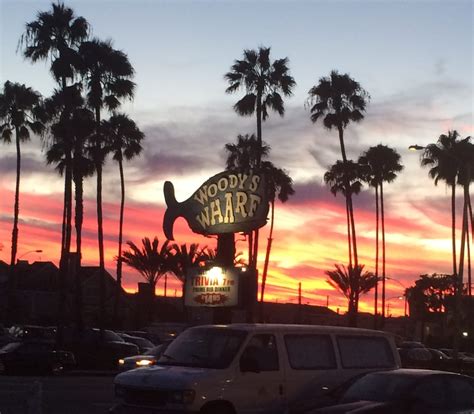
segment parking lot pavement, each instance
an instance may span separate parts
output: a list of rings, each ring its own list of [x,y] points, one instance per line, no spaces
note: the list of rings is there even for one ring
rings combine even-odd
[[[63,375],[55,377],[36,377],[30,376],[18,377],[10,376],[0,377],[0,413],[5,414],[84,414],[100,414],[107,413],[109,408],[114,405],[113,374],[107,375]]]

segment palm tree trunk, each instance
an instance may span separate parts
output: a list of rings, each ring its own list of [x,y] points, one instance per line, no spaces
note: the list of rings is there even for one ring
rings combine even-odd
[[[383,186],[383,182],[380,182],[380,198],[381,220],[382,244],[382,311],[381,328],[385,327],[385,317],[386,295],[386,273],[385,275],[386,267],[385,242],[385,233],[384,210]]]
[[[261,164],[261,160],[262,138],[262,101],[261,103],[262,97],[262,93],[259,91],[257,94],[256,110],[257,124],[257,140],[259,148],[259,151],[257,155],[257,168],[259,168]]]
[[[338,132],[340,144],[341,153],[343,162],[346,163],[347,161],[346,153],[345,149],[343,129],[342,125],[339,125],[338,128]]]
[[[354,263],[354,267],[357,268],[358,266],[358,259],[357,244],[356,237],[355,222],[353,205],[352,200],[351,194],[349,191],[348,200],[349,201],[350,217],[351,221],[352,239]]]
[[[14,219],[12,233],[12,238],[11,253],[10,266],[7,283],[7,296],[6,319],[9,324],[12,320],[14,312],[13,307],[13,287],[15,283],[14,279],[15,275],[14,274],[18,242],[18,231],[19,209],[20,178],[21,168],[21,155],[19,133],[19,128],[15,127],[16,139],[16,154],[17,158],[16,169],[16,183],[15,190],[14,213]]]
[[[376,243],[375,272],[376,282],[375,286],[374,299],[374,329],[377,329],[378,307],[378,285],[379,255],[379,204],[378,183],[375,187],[376,207]]]
[[[76,324],[79,332],[83,331],[84,326],[82,317],[83,307],[82,296],[81,269],[82,247],[82,236],[83,214],[83,180],[81,168],[76,164],[76,170],[73,175],[75,186],[75,196],[76,200],[75,213],[76,243],[76,251],[77,255],[75,263],[75,288],[76,310]],[[75,157],[79,157],[77,150]]]
[[[350,215],[350,211],[347,196],[345,202],[346,206],[346,213],[347,229],[348,249],[349,266],[352,267],[353,262],[352,259],[352,247],[351,236]]]
[[[17,252],[18,242],[18,231],[19,209],[20,180],[21,166],[21,152],[20,145],[19,128],[17,127],[15,128],[16,138],[16,177],[15,195],[14,210],[14,218],[12,234],[11,258],[10,263],[12,267],[15,265]]]
[[[248,234],[248,263],[249,267],[252,267],[253,263],[253,231],[250,231]]]
[[[119,165],[120,178],[121,186],[121,202],[120,209],[119,232],[118,248],[117,263],[117,279],[116,294],[114,306],[114,325],[118,325],[119,321],[118,318],[118,314],[119,300],[121,292],[122,274],[122,250],[123,228],[124,213],[125,193],[125,187],[123,165],[122,159],[121,155],[118,161]]]
[[[99,275],[100,279],[99,284],[100,315],[99,319],[100,323],[101,334],[102,338],[105,328],[105,265],[104,252],[103,229],[102,195],[102,166],[99,164],[96,165],[97,173],[97,209],[98,231],[99,259]]]
[[[452,225],[452,245],[453,267],[453,275],[456,275],[457,271],[456,256],[456,203],[455,199],[456,193],[456,185],[455,182],[452,186],[451,203]]]
[[[164,297],[167,297],[167,277],[168,277],[167,273],[165,273],[164,278]]]
[[[464,262],[464,257],[466,241],[466,232],[468,225],[467,215],[468,213],[467,203],[468,195],[467,186],[465,183],[464,188],[464,197],[463,216],[461,240],[460,253],[458,272],[456,283],[455,298],[455,304],[454,325],[455,323],[453,346],[453,356],[456,360],[458,357],[459,345],[461,330],[461,319],[462,297],[463,278]]]
[[[272,244],[273,237],[272,239],[274,224],[274,198],[271,201],[271,220],[270,225],[269,236],[267,242],[267,246],[264,265],[262,276],[261,292],[260,303],[260,322],[264,322],[264,295],[268,270],[270,253]]]
[[[70,256],[71,235],[72,229],[72,174],[71,155],[70,151],[66,151],[65,156],[66,163],[65,172],[65,210],[63,218],[66,222],[63,226],[65,233],[63,238],[64,242],[61,253],[59,275],[59,303],[58,312],[57,335],[57,341],[58,345],[62,345],[63,339],[63,331],[65,320],[67,294],[66,290],[67,286],[66,280],[68,275]]]
[[[471,266],[470,243],[469,239],[469,235],[467,235],[468,257],[468,294],[470,298],[472,297],[472,283]],[[469,187],[469,183],[468,185],[468,220],[471,224],[471,240],[473,239],[474,235],[474,223],[472,219],[472,207],[470,198]],[[468,231],[469,229],[469,222],[467,226]],[[471,300],[470,301],[469,303],[471,303]],[[471,304],[470,307],[471,309]]]

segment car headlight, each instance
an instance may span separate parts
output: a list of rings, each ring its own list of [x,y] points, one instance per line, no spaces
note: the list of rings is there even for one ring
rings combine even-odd
[[[125,363],[124,359],[119,359],[118,363],[120,364],[118,365],[124,365]]]
[[[136,361],[136,365],[139,366],[143,367],[144,366],[148,366],[154,364],[154,360],[147,359],[144,359]]]
[[[194,401],[195,395],[195,391],[193,390],[183,390],[181,391],[174,391],[170,393],[170,402],[173,403],[186,404],[190,404]]]

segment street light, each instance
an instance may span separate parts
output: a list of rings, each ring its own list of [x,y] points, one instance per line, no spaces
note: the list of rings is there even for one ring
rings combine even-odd
[[[18,256],[17,261],[21,259],[23,257],[30,253],[41,253],[44,251],[40,249],[35,249],[37,250],[30,250],[24,253],[19,257]]]
[[[391,297],[386,300],[386,309],[387,307],[386,312],[387,316],[389,316],[389,314],[390,306],[389,301],[395,299],[402,300],[403,298],[403,296],[393,296],[395,297]]]
[[[406,294],[407,289],[405,285],[400,281],[397,279],[396,279],[386,276],[386,279],[390,280],[399,284],[404,290],[404,295],[403,293],[404,301],[404,317],[407,317],[407,292]]]

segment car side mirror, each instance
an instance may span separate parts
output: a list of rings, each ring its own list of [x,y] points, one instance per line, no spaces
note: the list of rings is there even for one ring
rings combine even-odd
[[[250,372],[259,373],[260,371],[259,364],[258,360],[254,357],[250,355],[244,353],[241,357],[240,360],[240,364],[239,362],[241,372]]]

